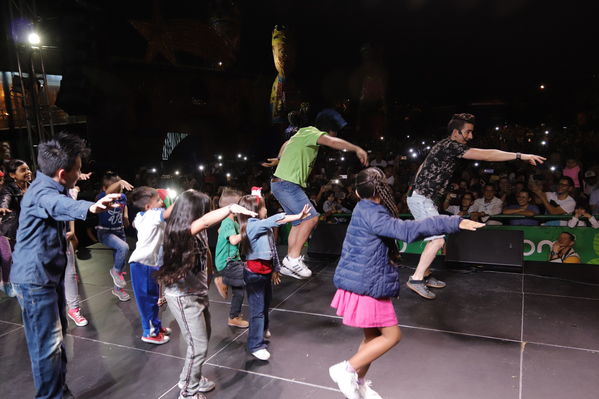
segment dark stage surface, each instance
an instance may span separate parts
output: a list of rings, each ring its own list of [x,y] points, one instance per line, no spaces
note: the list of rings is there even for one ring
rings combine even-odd
[[[373,387],[386,399],[442,399],[597,398],[599,359],[599,287],[527,275],[493,272],[460,273],[453,270],[438,273],[448,284],[435,301],[424,301],[404,287],[395,304],[403,334],[402,342],[373,365],[368,376],[374,383]],[[342,398],[328,375],[328,367],[351,356],[362,338],[359,330],[343,326],[329,305],[335,291],[332,282],[335,263],[315,261],[309,263],[315,273],[311,279],[304,282],[287,278],[275,289],[271,315],[271,358],[268,363],[256,360],[245,352],[246,333],[226,326],[228,307],[212,287],[211,294],[212,336],[204,374],[217,383],[217,389],[207,394],[208,398],[287,398]],[[87,327],[77,327],[69,321],[69,334],[65,339],[69,362],[68,383],[77,398],[178,398],[177,382],[186,348],[180,337],[179,328],[166,307],[161,308],[163,324],[173,329],[172,341],[159,347],[140,341],[140,324],[134,300],[122,303],[110,293],[111,279],[107,273],[112,260],[110,250],[97,246],[91,248],[91,260],[79,260],[84,313],[91,322]],[[5,399],[32,397],[34,392],[28,355],[18,305],[15,299],[2,297],[0,301],[0,396]],[[410,271],[406,268],[402,273],[405,281]]]

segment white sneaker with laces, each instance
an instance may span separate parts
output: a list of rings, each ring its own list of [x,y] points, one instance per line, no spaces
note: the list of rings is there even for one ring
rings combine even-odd
[[[292,277],[298,279],[304,279],[309,278],[312,274],[311,270],[307,267],[303,261],[303,256],[293,262],[287,255],[283,260],[280,271],[281,274]]]
[[[371,388],[372,382],[371,380],[366,380],[364,384],[358,384],[358,388],[362,399],[382,399],[382,397],[375,391]]]
[[[347,370],[348,362],[344,361],[334,365],[329,368],[329,373],[331,378],[338,386],[341,392],[349,399],[362,399],[361,393],[360,393],[358,385],[358,377],[356,372],[351,372]]]
[[[266,361],[267,360],[271,357],[271,356],[270,352],[266,349],[260,349],[252,353],[252,355],[260,360]]]

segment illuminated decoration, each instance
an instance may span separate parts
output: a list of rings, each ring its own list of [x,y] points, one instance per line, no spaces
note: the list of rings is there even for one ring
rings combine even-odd
[[[162,160],[167,161],[170,157],[170,156],[177,145],[189,135],[185,133],[168,132],[165,139],[162,152]]]
[[[219,67],[233,65],[237,58],[239,47],[240,33],[239,10],[234,2],[223,1],[216,3],[210,10],[211,16],[205,21],[187,18],[171,19],[166,20],[162,18],[158,4],[158,0],[155,0],[152,21],[130,20],[131,25],[147,40],[147,48],[145,56],[145,62],[153,62],[159,54],[173,65],[177,64],[175,53],[179,51],[191,54],[204,59]]]
[[[275,26],[272,35],[271,41],[274,64],[278,74],[272,86],[270,98],[271,122],[274,124],[286,124],[288,110],[291,110],[290,101],[291,83],[289,77],[294,65],[295,57],[295,49],[288,38],[288,33],[284,27]]]

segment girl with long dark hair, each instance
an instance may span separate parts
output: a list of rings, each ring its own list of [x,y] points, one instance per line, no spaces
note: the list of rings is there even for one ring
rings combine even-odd
[[[460,229],[474,230],[485,225],[453,216],[437,216],[418,221],[403,221],[398,218],[399,212],[393,199],[391,188],[386,184],[384,172],[377,168],[367,168],[358,174],[356,184],[356,192],[361,199],[354,209],[344,242],[341,256],[334,277],[334,284],[338,288],[331,305],[337,309],[337,315],[343,317],[343,324],[363,329],[364,337],[357,352],[348,360],[330,367],[329,372],[331,377],[345,396],[350,399],[381,398],[364,379],[371,363],[389,350],[399,342],[401,335],[391,298],[399,295],[399,269],[396,264],[398,260],[399,252],[394,240],[410,242],[432,235],[456,232]]]
[[[210,199],[206,194],[193,190],[187,190],[180,195],[174,204],[165,228],[163,252],[163,265],[156,274],[156,278],[165,286],[164,294],[170,310],[179,325],[183,337],[188,345],[185,362],[178,385],[181,390],[179,398],[201,399],[206,397],[201,393],[212,390],[216,385],[202,375],[202,367],[206,359],[210,330],[210,319],[208,295],[209,279],[212,268],[212,257],[208,247],[207,230],[210,226],[220,222],[231,214],[255,216],[256,214],[236,204],[230,205],[210,212]]]
[[[11,159],[4,164],[7,172],[7,176],[5,176],[5,183],[0,189],[0,208],[11,210],[3,216],[0,222],[0,234],[8,238],[11,246],[13,249],[15,244],[19,218],[21,207],[21,201],[31,182],[32,178],[32,173],[26,162],[18,159]]]
[[[241,236],[240,247],[241,256],[245,257],[246,265],[244,272],[244,278],[249,306],[249,330],[247,346],[249,352],[255,357],[261,360],[267,360],[271,357],[264,339],[270,336],[268,328],[268,311],[272,294],[271,280],[274,284],[280,283],[280,264],[272,229],[286,223],[302,220],[310,216],[311,207],[306,203],[300,213],[295,215],[288,215],[280,213],[267,218],[267,211],[264,201],[261,197],[253,195],[245,195],[238,203],[243,207],[249,209],[256,213],[258,217],[249,217],[245,215],[238,215]]]

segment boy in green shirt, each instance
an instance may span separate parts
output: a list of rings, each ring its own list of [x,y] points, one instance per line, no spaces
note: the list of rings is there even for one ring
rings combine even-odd
[[[227,298],[229,285],[232,290],[232,297],[228,325],[240,328],[247,328],[250,324],[241,317],[241,312],[244,295],[244,289],[245,285],[243,277],[244,264],[240,257],[238,245],[241,239],[239,232],[239,225],[235,222],[233,213],[222,221],[219,229],[215,255],[215,264],[217,272],[214,282],[219,292],[223,298]],[[229,188],[225,188],[222,193],[219,202],[219,206],[224,207],[238,202],[242,195],[239,191]]]
[[[341,115],[333,109],[325,109],[318,114],[315,121],[315,127],[306,127],[299,129],[297,133],[282,145],[277,158],[271,158],[262,166],[269,167],[278,166],[271,181],[271,191],[287,214],[298,214],[306,204],[311,204],[304,190],[307,186],[307,182],[317,156],[320,144],[338,150],[344,150],[355,152],[357,157],[364,166],[368,166],[368,157],[366,152],[359,147],[335,136],[348,124]],[[310,277],[312,273],[307,267],[300,256],[301,250],[318,221],[318,212],[311,208],[309,217],[292,223],[292,227],[288,239],[288,255],[282,260],[281,273],[301,280]]]

